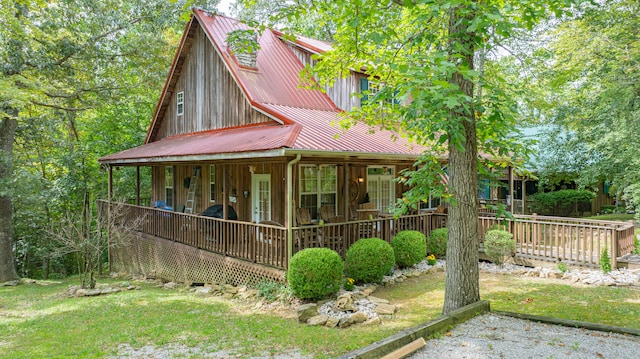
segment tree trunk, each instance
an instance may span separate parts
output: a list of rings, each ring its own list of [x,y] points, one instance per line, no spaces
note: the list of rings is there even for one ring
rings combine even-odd
[[[12,217],[13,213],[11,191],[7,191],[8,189],[6,185],[1,185],[5,188],[0,189],[0,282],[4,282],[14,280],[19,278],[17,274],[14,257],[12,230]],[[8,116],[0,119],[0,184],[6,183],[11,183],[13,178],[13,146],[17,121],[15,118]]]
[[[469,108],[465,109],[460,106],[451,111],[451,121],[460,124],[464,131],[464,140],[462,144],[456,143],[450,135],[448,144],[449,156],[449,190],[455,202],[449,210],[448,238],[446,259],[447,263],[445,299],[443,309],[445,314],[479,300],[478,240],[477,157],[476,120],[472,104],[468,103]],[[475,34],[467,32],[469,21],[474,15],[470,9],[459,7],[451,10],[449,25],[450,47],[449,54],[452,61],[456,61],[454,55],[461,56],[463,61],[472,70],[475,45]],[[468,98],[473,98],[473,82],[457,72],[450,78],[450,83],[457,85]]]

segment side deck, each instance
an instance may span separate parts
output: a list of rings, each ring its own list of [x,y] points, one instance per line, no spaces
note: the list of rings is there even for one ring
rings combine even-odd
[[[447,215],[438,213],[427,213],[395,217],[381,217],[373,219],[286,228],[275,223],[261,224],[221,219],[168,211],[147,207],[99,201],[99,216],[105,219],[109,212],[120,227],[136,223],[135,231],[146,239],[155,238],[161,239],[163,243],[176,243],[201,251],[217,255],[221,259],[236,260],[257,268],[267,267],[283,271],[288,268],[288,262],[292,255],[305,248],[320,247],[333,249],[344,257],[348,248],[360,238],[379,237],[388,242],[401,230],[417,230],[428,236],[432,230],[447,226]],[[495,215],[486,213],[479,216],[479,238],[480,250],[487,230],[500,226],[513,234],[517,244],[517,257],[591,267],[598,267],[601,253],[606,248],[612,261],[612,268],[618,267],[617,259],[632,252],[634,243],[634,227],[630,223],[567,218],[517,215],[510,219],[497,219]]]

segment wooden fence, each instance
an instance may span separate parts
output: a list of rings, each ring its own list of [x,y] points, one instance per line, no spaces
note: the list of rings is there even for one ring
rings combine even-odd
[[[283,269],[288,268],[287,237],[287,228],[276,225],[234,221],[181,213],[134,205],[112,203],[112,208],[119,208],[116,215],[122,223],[131,223],[141,218],[139,231],[148,234],[226,256]],[[517,244],[517,255],[545,260],[560,261],[589,266],[598,266],[601,253],[606,246],[614,267],[618,264],[615,259],[633,251],[634,228],[632,224],[619,222],[572,219],[572,218],[517,215],[509,219],[497,219],[493,214],[481,214],[479,218],[480,244],[489,229],[501,226],[513,234]],[[447,214],[425,213],[396,218],[388,217],[329,224],[292,227],[293,254],[305,248],[322,247],[334,250],[344,257],[347,249],[360,238],[378,237],[389,242],[401,230],[417,230],[428,236],[433,229],[447,227]],[[99,201],[100,216],[106,216],[107,201]]]
[[[609,255],[613,269],[617,267],[617,258],[632,252],[634,245],[634,226],[630,223],[561,217],[554,217],[530,215],[515,215],[514,218],[500,219],[490,215],[479,216],[480,241],[484,240],[486,231],[495,228],[504,229],[512,233],[517,244],[516,254],[540,259],[566,262],[574,264],[589,266],[599,266],[600,257],[605,247]]]

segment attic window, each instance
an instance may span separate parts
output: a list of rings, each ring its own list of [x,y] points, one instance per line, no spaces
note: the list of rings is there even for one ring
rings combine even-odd
[[[229,45],[229,50],[241,67],[252,69],[256,69],[257,52],[260,48],[258,41],[258,33],[253,30],[242,30],[240,29],[229,32],[227,36],[227,42]]]
[[[184,93],[183,91],[176,93],[177,107],[176,105],[177,111],[177,116],[182,116],[184,113]]]

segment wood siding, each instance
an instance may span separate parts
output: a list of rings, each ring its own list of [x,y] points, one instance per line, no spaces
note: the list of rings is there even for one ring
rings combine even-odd
[[[360,106],[360,97],[354,94],[360,93],[360,79],[367,76],[361,73],[350,71],[349,76],[336,78],[333,86],[324,86],[324,90],[337,107],[345,111],[349,111]],[[297,46],[288,43],[289,47],[302,63],[304,65],[314,66],[317,61],[310,58],[313,54]]]
[[[168,93],[167,96],[171,96],[170,103],[164,115],[156,140],[173,135],[273,121],[270,118],[253,109],[222,60],[202,29],[198,27],[193,37],[192,42],[178,78],[174,93]],[[184,92],[184,115],[176,116],[176,94],[180,92]]]

